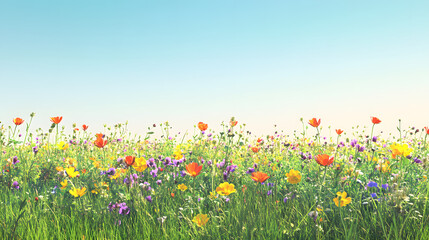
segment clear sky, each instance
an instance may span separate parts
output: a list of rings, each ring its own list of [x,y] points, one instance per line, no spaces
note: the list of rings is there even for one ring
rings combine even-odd
[[[386,131],[395,132],[395,125],[400,117],[405,125],[413,125],[420,128],[429,125],[429,1],[250,1],[44,1],[0,1],[0,122],[10,124],[13,117],[23,117],[26,121],[30,112],[36,112],[34,127],[49,128],[49,116],[64,116],[63,123],[71,130],[71,123],[88,124],[92,131],[101,130],[104,123],[111,125],[129,120],[129,130],[142,134],[150,124],[168,121],[177,131],[191,129],[199,120],[215,126],[234,115],[241,122],[247,123],[248,129],[258,134],[271,132],[274,124],[287,131],[300,128],[299,119],[322,118],[322,125],[345,129],[358,124],[370,124],[369,116],[379,116]]]

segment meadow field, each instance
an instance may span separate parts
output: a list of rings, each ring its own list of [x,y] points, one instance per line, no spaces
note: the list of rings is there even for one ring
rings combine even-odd
[[[0,140],[0,239],[429,239],[429,196],[427,139],[429,128],[424,126],[393,129],[387,139],[376,133],[382,119],[368,116],[369,132],[357,127],[351,132],[325,127],[322,119],[301,119],[302,129],[287,135],[280,131],[262,136],[255,136],[239,121],[233,118],[219,124],[223,130],[216,132],[203,122],[194,121],[195,129],[194,134],[171,134],[171,127],[168,122],[147,127],[147,135],[137,136],[127,131],[124,123],[105,128],[103,132],[91,132],[91,127],[82,124],[64,127],[60,116],[45,120],[52,123],[51,128],[29,131],[34,114],[25,119],[18,118],[1,123]],[[159,137],[154,137],[154,132],[160,133]]]

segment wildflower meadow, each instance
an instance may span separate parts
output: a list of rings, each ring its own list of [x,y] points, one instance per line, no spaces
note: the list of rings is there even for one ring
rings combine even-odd
[[[427,148],[428,127],[397,128],[387,137],[383,137],[377,129],[384,121],[376,117],[368,117],[368,131],[358,127],[349,132],[329,127],[321,118],[301,119],[302,129],[289,134],[279,130],[263,136],[256,136],[234,117],[220,124],[221,130],[216,132],[207,123],[196,121],[193,134],[170,134],[172,127],[166,122],[148,127],[146,135],[138,136],[127,131],[126,124],[117,124],[111,127],[105,127],[103,132],[91,132],[91,126],[74,124],[72,128],[62,125],[62,116],[45,119],[52,124],[49,129],[28,130],[35,115],[33,112],[27,119],[19,118],[2,122],[0,134],[0,239],[429,239],[428,172],[429,156]],[[154,131],[161,134],[155,138]]]

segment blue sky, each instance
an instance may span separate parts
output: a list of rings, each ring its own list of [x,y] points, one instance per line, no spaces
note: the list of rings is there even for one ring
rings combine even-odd
[[[0,6],[0,64],[1,102],[0,121],[9,124],[12,118],[20,116],[27,120],[29,113],[36,112],[35,127],[48,128],[50,116],[64,115],[64,124],[70,129],[72,123],[90,125],[93,131],[100,131],[104,123],[111,125],[128,120],[132,132],[141,133],[151,124],[167,121],[178,131],[190,130],[199,120],[215,126],[235,115],[240,122],[246,122],[250,131],[261,134],[272,130],[274,124],[289,132],[300,127],[299,118],[322,117],[322,123],[344,129],[359,124],[368,124],[370,116],[380,116],[386,131],[394,132],[398,117],[406,124],[421,127],[429,125],[428,97],[429,79],[429,1],[421,1],[163,1],[1,1]]]

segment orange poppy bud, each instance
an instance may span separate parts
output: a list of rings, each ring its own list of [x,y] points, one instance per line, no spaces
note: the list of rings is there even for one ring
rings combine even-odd
[[[56,116],[58,117],[53,117],[49,118],[52,120],[50,121],[56,124],[59,124],[61,122],[63,117],[61,116],[62,117]]]
[[[24,120],[20,118],[16,118],[14,119],[13,120],[14,124],[18,126],[19,125],[21,125],[24,121]]]
[[[204,124],[203,122],[199,122],[198,124],[198,128],[202,131],[204,131],[208,129],[208,124]]]
[[[82,128],[85,132],[88,128],[88,126],[84,124],[83,126],[82,124]]]
[[[335,130],[338,135],[341,135],[343,132],[343,130],[339,129],[337,129]]]
[[[382,121],[380,120],[376,117],[371,117],[371,120],[373,124],[378,124]]]

